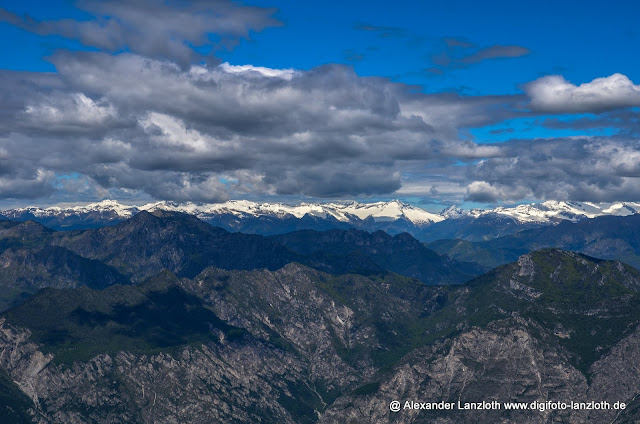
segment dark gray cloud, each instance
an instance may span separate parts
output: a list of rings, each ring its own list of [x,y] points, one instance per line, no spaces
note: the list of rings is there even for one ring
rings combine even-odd
[[[528,49],[522,46],[510,45],[505,46],[499,45],[489,47],[480,49],[471,54],[460,59],[460,63],[471,64],[478,63],[485,60],[494,59],[515,58],[527,55],[532,52]]]
[[[378,34],[381,38],[396,37],[407,37],[409,34],[406,28],[386,26],[374,25],[366,23],[358,23],[354,28],[358,30],[370,32]]]
[[[12,179],[48,186],[50,191],[26,190],[33,198],[63,190],[94,190],[97,196],[126,192],[171,200],[215,201],[250,193],[335,197],[393,193],[403,186],[403,168],[418,161],[423,169],[440,164],[475,160],[500,154],[497,148],[458,139],[459,128],[492,123],[514,116],[512,103],[522,101],[518,96],[466,97],[455,95],[427,95],[414,92],[411,87],[380,78],[358,76],[348,67],[332,65],[304,71],[228,65],[181,67],[168,62],[131,54],[82,53],[60,53],[51,58],[59,73],[53,79],[42,79],[34,74],[0,73],[12,100],[3,112],[0,128],[3,155],[2,170],[6,183],[0,186],[0,196],[15,197],[16,189],[11,187]]]
[[[464,39],[449,37],[442,38],[443,47],[440,51],[430,56],[431,62],[434,66],[427,69],[427,71],[433,74],[441,74],[448,70],[461,69],[489,60],[516,58],[528,55],[532,52],[525,47],[514,45],[496,45],[485,47],[480,47],[473,43]]]
[[[640,141],[632,136],[519,140],[495,144],[478,144],[464,130],[538,113],[526,110],[527,96],[463,96],[455,94],[425,94],[388,79],[358,76],[350,67],[331,65],[304,71],[228,65],[181,67],[170,62],[131,54],[82,53],[55,55],[52,59],[59,74],[0,72],[3,107],[0,114],[0,197],[71,199],[71,192],[84,199],[107,197],[145,198],[210,202],[251,195],[335,198],[387,194],[492,202],[544,199],[605,201],[637,199],[640,194]],[[590,118],[626,122],[630,129],[638,122],[637,112],[625,109]],[[548,126],[562,126],[562,121],[549,119]],[[578,119],[573,125],[593,125]]]
[[[325,198],[393,193],[401,187],[401,181],[400,172],[389,165],[365,164],[349,161],[341,161],[337,163],[332,163],[330,168],[325,165],[307,167],[300,169],[281,169],[267,176],[263,182],[274,185],[276,194],[289,195],[300,195]]]
[[[173,2],[158,0],[84,0],[78,2],[78,7],[91,13],[96,18],[84,21],[69,20],[38,21],[31,17],[17,15],[5,9],[0,9],[0,20],[41,35],[57,35],[67,38],[77,40],[85,45],[111,52],[129,51],[153,58],[169,59],[185,67],[192,63],[201,61],[204,57],[193,47],[201,47],[217,49],[231,46],[240,38],[248,38],[251,31],[258,31],[281,24],[273,16],[275,9],[247,6],[228,0],[196,0]],[[212,42],[212,34],[216,35],[218,42]]]
[[[473,166],[467,167],[467,178],[472,181],[467,185],[467,199],[480,202],[511,201],[526,199],[551,199],[601,202],[622,201],[636,201],[640,195],[640,140],[632,138],[614,137],[571,138],[544,140],[518,140],[505,143],[501,148],[503,156],[486,159]]]

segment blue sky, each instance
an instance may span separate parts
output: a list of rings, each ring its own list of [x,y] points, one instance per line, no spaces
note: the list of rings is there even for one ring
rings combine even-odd
[[[220,52],[218,56],[232,64],[251,64],[275,68],[309,69],[322,64],[339,63],[351,65],[359,75],[382,76],[417,85],[430,92],[457,90],[469,94],[510,94],[518,92],[520,85],[544,75],[561,74],[568,80],[579,83],[620,72],[635,81],[640,77],[640,62],[634,59],[634,51],[638,46],[640,34],[637,28],[637,17],[640,12],[640,4],[634,2],[570,1],[491,2],[457,1],[454,8],[445,2],[425,1],[399,1],[392,4],[381,1],[335,1],[313,2],[285,1],[254,1],[243,4],[274,7],[278,9],[274,16],[282,22],[282,26],[251,33],[251,40],[242,40],[234,50]],[[56,36],[43,37],[20,29],[7,23],[1,23],[0,28],[2,55],[0,65],[5,69],[40,71],[56,71],[45,58],[58,49],[88,49],[80,43]],[[516,59],[494,60],[437,75],[424,70],[433,67],[432,57],[444,52],[446,38],[455,38],[484,47],[496,45],[517,45],[530,49],[532,54]],[[37,19],[90,19],[91,15],[75,7],[75,1],[49,0],[18,1],[8,0],[2,3],[6,9],[17,14],[27,14]],[[359,29],[367,26],[372,27],[370,31]]]
[[[640,5],[633,2],[471,2],[395,1],[304,2],[288,1],[231,2],[227,0],[166,2],[161,0],[109,1],[7,1],[0,7],[0,55],[5,111],[0,117],[0,205],[46,204],[115,198],[130,202],[158,199],[207,202],[236,198],[291,201],[401,198],[435,211],[454,203],[467,207],[549,200],[606,201],[638,200],[638,122],[640,63],[635,57],[640,41],[636,23]],[[203,80],[216,81],[215,88],[202,89]],[[64,160],[80,150],[85,154],[76,160]],[[144,72],[145,84],[134,83]]]

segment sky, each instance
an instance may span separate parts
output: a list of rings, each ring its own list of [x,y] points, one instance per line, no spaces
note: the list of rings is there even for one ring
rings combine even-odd
[[[238,2],[223,0],[46,0],[2,0],[0,10],[0,208],[116,200],[129,204],[160,200],[207,203],[238,199],[294,203],[343,200],[373,201],[399,199],[435,212],[453,204],[466,208],[555,200],[597,202],[640,201],[640,61],[636,60],[640,40],[637,25],[640,3],[627,1],[456,1],[343,1],[305,2],[289,0]]]

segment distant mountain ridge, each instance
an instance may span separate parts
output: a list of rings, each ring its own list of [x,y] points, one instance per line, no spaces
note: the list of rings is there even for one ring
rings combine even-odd
[[[558,225],[533,228],[489,240],[473,242],[466,240],[437,240],[426,245],[439,253],[461,261],[473,262],[483,265],[487,269],[516,260],[520,255],[543,248],[557,248],[574,251],[604,259],[617,259],[640,269],[640,214],[625,216],[601,216],[591,219],[585,219],[578,222],[562,221]]]
[[[567,220],[575,222],[585,218],[593,218],[606,215],[625,216],[640,213],[640,202],[627,202],[605,203],[550,201],[546,201],[541,203],[523,204],[512,207],[499,207],[487,210],[478,209],[464,210],[453,206],[446,209],[440,213],[446,219],[456,219],[464,217],[478,218],[483,216],[496,215],[512,218],[522,223],[532,222],[547,223],[556,221]]]
[[[156,209],[151,212],[143,211],[120,223],[96,229],[55,231],[35,222],[0,221],[0,311],[18,304],[44,287],[66,288],[84,286],[101,289],[116,284],[138,283],[166,269],[182,278],[192,278],[208,267],[236,270],[268,269],[274,271],[290,263],[300,263],[322,271],[338,274],[355,273],[366,275],[382,275],[392,272],[418,279],[427,284],[452,284],[461,283],[481,273],[482,268],[474,264],[461,263],[439,255],[408,234],[392,236],[380,231],[373,234],[352,228],[348,230],[335,229],[326,232],[306,231],[293,232],[282,238],[232,232],[211,225],[190,214]],[[300,244],[311,244],[323,248],[312,251],[300,250]]]
[[[96,228],[119,223],[143,211],[163,210],[186,213],[229,231],[270,235],[310,229],[319,231],[354,228],[371,232],[381,230],[391,234],[407,232],[422,241],[457,238],[473,241],[481,241],[541,226],[556,224],[563,221],[577,222],[583,219],[601,216],[627,216],[640,212],[640,202],[588,203],[551,201],[483,210],[479,209],[465,210],[452,206],[436,214],[398,200],[370,203],[351,202],[333,203],[303,203],[294,206],[281,203],[259,203],[243,200],[233,200],[218,204],[177,203],[162,201],[138,206],[122,204],[114,200],[105,200],[100,202],[81,206],[40,208],[36,206],[0,211],[0,216],[19,221],[33,220],[56,230]]]

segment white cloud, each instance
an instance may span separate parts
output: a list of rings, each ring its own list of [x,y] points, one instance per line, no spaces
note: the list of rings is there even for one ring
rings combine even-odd
[[[598,112],[640,105],[640,85],[636,85],[627,77],[618,72],[608,77],[595,79],[588,83],[584,83],[578,86],[568,81],[563,76],[555,75],[542,77],[526,85],[525,90],[531,100],[531,105],[534,109],[545,112],[558,113],[573,113]]]
[[[504,196],[503,192],[489,183],[485,181],[474,181],[468,185],[466,189],[467,193],[467,199],[473,201],[491,203],[503,198]]]
[[[294,69],[278,69],[248,65],[231,65],[226,62],[220,65],[221,70],[227,73],[243,73],[248,74],[255,73],[260,74],[260,76],[272,77],[276,77],[289,80],[297,73]]]
[[[102,100],[96,102],[82,93],[74,93],[69,95],[64,95],[60,94],[47,98],[43,102],[27,106],[25,110],[29,120],[42,124],[46,124],[56,126],[93,126],[102,124],[116,116],[116,109],[106,101]]]

